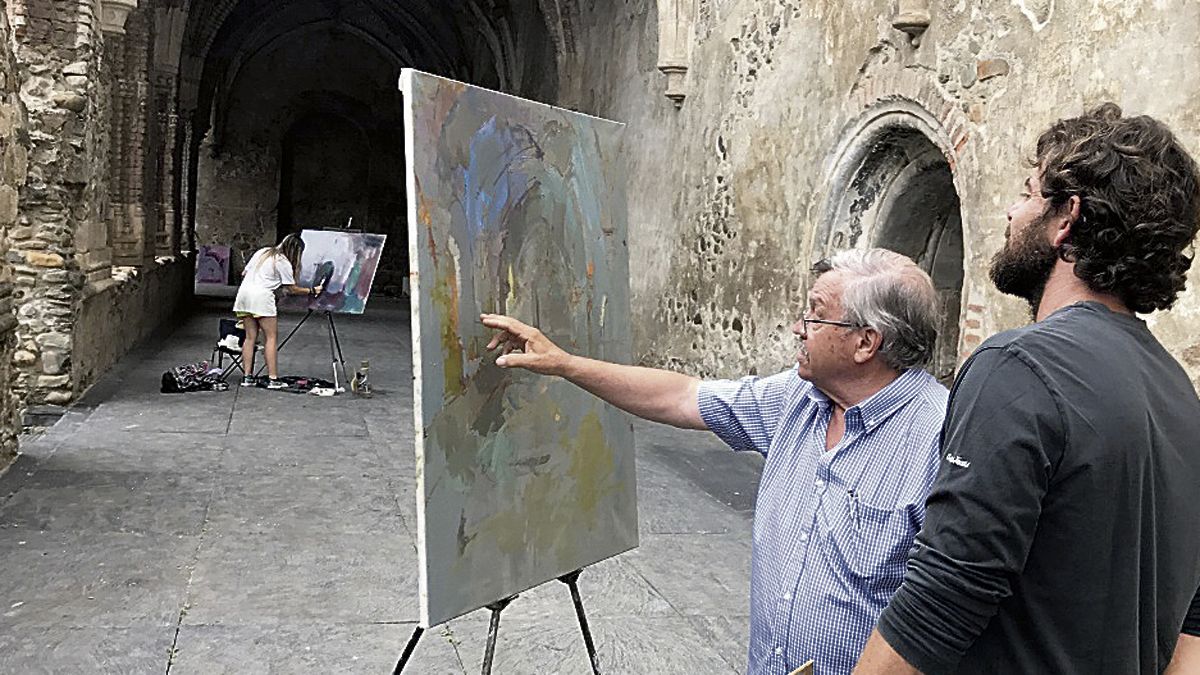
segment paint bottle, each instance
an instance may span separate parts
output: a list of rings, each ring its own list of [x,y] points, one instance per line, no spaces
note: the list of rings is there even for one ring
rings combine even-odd
[[[369,361],[365,359],[361,362],[360,368],[355,376],[352,388],[359,396],[368,397],[372,396],[368,379],[369,371]]]

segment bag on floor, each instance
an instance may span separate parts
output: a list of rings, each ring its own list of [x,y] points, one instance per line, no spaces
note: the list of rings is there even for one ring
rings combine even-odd
[[[208,361],[174,367],[163,373],[160,389],[161,393],[183,393],[197,391],[223,391],[228,389],[228,385],[220,377],[219,372],[210,374]]]

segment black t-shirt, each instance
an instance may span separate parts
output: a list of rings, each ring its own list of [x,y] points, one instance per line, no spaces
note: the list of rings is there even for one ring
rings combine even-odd
[[[927,503],[926,521],[915,542],[905,580],[878,623],[881,634],[907,661],[926,673],[1159,673],[1168,666],[1181,629],[1195,634],[1200,626],[1200,401],[1187,376],[1138,318],[1114,313],[1098,303],[1082,303],[1062,309],[1039,323],[991,337],[966,363],[954,387],[942,439],[943,462]]]

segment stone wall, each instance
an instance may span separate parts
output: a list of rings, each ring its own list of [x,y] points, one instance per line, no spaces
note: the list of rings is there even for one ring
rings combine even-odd
[[[194,268],[192,258],[162,258],[143,268],[125,270],[119,283],[93,290],[82,299],[75,325],[76,334],[87,338],[76,341],[73,356],[74,393],[79,394],[111,367],[132,348],[163,326],[168,325],[190,308]],[[207,359],[208,353],[199,353],[194,360]]]
[[[988,335],[1027,320],[1024,306],[995,292],[986,277],[987,260],[1003,241],[1004,209],[1018,194],[1036,134],[1054,120],[1111,98],[1132,113],[1147,113],[1167,121],[1192,151],[1200,154],[1200,76],[1192,65],[1200,61],[1200,6],[1187,0],[1103,0],[1091,3],[930,0],[931,24],[916,46],[893,25],[893,0],[697,0],[690,2],[659,1],[684,43],[663,32],[651,3],[595,3],[583,9],[575,35],[580,53],[563,79],[579,81],[578,108],[627,123],[635,349],[645,362],[712,376],[775,371],[791,363],[797,342],[788,330],[798,313],[808,265],[833,245],[877,244],[885,221],[849,230],[837,218],[849,192],[865,188],[853,180],[893,128],[921,134],[940,152],[961,202],[963,278],[958,316],[960,358]],[[1149,317],[1154,331],[1200,381],[1200,344],[1193,329],[1200,317],[1200,294],[1192,288],[1173,312]],[[681,108],[666,97],[666,78],[658,71],[660,34],[685,72],[673,71]]]
[[[9,235],[18,218],[19,191],[26,181],[28,157],[25,113],[18,94],[16,65],[10,50],[11,33],[4,4],[0,1],[0,468],[14,456],[16,449],[16,433],[19,428],[19,401],[15,390],[11,385],[15,377],[14,351],[17,323],[13,301],[14,291],[14,278],[10,256]]]
[[[70,373],[75,313],[80,293],[90,277],[102,283],[111,265],[104,228],[107,165],[104,155],[107,93],[96,56],[99,37],[89,6],[42,2],[24,2],[12,12],[18,65],[22,72],[21,96],[29,114],[29,128],[32,141],[28,185],[22,193],[19,223],[10,236],[15,264],[19,329],[17,390],[24,404],[63,404],[71,400],[74,388]]]

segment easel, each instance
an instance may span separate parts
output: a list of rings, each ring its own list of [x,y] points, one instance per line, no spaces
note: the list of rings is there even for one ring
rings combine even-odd
[[[593,675],[601,674],[594,644],[587,621],[577,583],[582,570],[577,570],[558,578],[559,581],[568,585],[591,665]],[[514,595],[490,604],[485,607],[492,612],[482,667],[482,675],[491,675],[496,641],[498,634],[501,612],[518,596]],[[412,655],[425,628],[417,626],[406,646],[392,675],[400,675]]]
[[[330,354],[332,363],[334,391],[340,394],[346,390],[339,384],[338,375],[338,366],[341,365],[342,380],[348,382],[344,360],[333,317],[333,311],[324,310],[330,345]],[[291,330],[277,348],[280,352],[293,336],[313,314],[316,310],[309,308],[302,319]],[[264,363],[260,364],[254,373],[256,377],[261,373],[266,364],[264,358]]]

